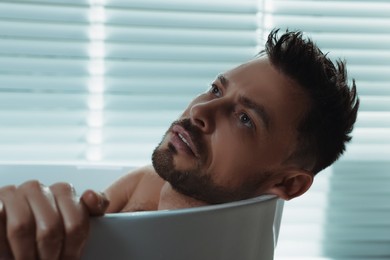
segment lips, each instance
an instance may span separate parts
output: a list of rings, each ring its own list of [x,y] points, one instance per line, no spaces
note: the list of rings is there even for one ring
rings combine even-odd
[[[182,150],[193,156],[198,157],[196,146],[194,144],[191,138],[189,133],[182,127],[179,125],[174,125],[172,128],[172,132],[174,135],[171,141],[179,150]]]

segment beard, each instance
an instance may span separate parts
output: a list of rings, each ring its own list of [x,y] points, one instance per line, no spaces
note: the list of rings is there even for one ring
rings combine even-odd
[[[184,119],[182,120],[173,122],[171,126],[163,138],[162,142],[157,146],[152,155],[152,161],[154,168],[159,176],[169,183],[177,191],[185,195],[210,204],[217,204],[235,201],[254,197],[259,184],[259,180],[247,180],[238,188],[223,187],[215,183],[212,178],[213,174],[204,170],[208,156],[207,147],[202,138],[202,131],[196,126],[191,123],[190,119]],[[185,129],[189,134],[199,156],[194,166],[185,170],[177,170],[174,164],[174,156],[178,154],[176,148],[170,143],[164,148],[162,144],[174,125],[179,125]]]

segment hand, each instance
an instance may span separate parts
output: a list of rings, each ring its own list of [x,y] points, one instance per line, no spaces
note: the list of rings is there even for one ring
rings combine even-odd
[[[79,259],[89,231],[89,217],[103,215],[108,205],[108,201],[104,195],[90,190],[85,191],[79,199],[76,195],[74,189],[69,183],[57,183],[48,187],[41,184],[37,181],[29,181],[17,186],[7,186],[0,189],[0,259],[14,259],[18,260],[39,259]]]

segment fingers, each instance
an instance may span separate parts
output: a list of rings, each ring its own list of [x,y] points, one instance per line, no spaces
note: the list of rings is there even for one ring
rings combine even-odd
[[[27,201],[23,195],[18,190],[15,186],[8,186],[0,189],[0,199],[3,203],[5,212],[5,219],[6,228],[5,232],[6,232],[9,245],[15,259],[36,259],[35,240],[35,221]]]
[[[104,214],[107,209],[109,205],[109,201],[105,195],[104,193],[99,193],[92,190],[87,190],[81,195],[81,200],[89,211],[90,216],[100,216],[104,215]]]
[[[49,187],[56,201],[57,206],[62,216],[63,225],[65,234],[62,248],[61,259],[79,259],[81,255],[81,251],[86,241],[89,230],[89,214],[86,208],[76,196],[73,188],[70,184],[64,183],[57,183]]]
[[[7,224],[7,237],[15,259],[34,259],[38,256],[41,260],[50,259],[58,259],[61,251],[64,233],[62,227],[61,217],[56,207],[55,201],[51,192],[37,181],[29,181],[19,186],[18,188],[10,187],[4,191],[3,199],[7,202],[7,222],[2,225],[5,229],[5,224]],[[6,240],[2,244],[6,246]]]
[[[30,181],[21,185],[19,188],[21,192],[25,196],[35,220],[35,235],[37,251],[40,260],[51,259],[58,259],[61,252],[64,233],[61,215],[57,209],[55,200],[51,192],[48,187],[42,185],[36,181]]]
[[[37,181],[29,181],[17,187],[11,186],[0,188],[0,259],[21,259],[25,260],[34,259],[79,259],[81,255],[81,251],[86,241],[89,230],[89,217],[103,215],[108,205],[108,201],[104,195],[90,190],[83,193],[82,198],[77,197],[73,188],[69,183],[57,183],[48,187],[42,185]]]

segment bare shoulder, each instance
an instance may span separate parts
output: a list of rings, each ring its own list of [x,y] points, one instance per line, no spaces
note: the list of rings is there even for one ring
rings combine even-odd
[[[139,185],[143,186],[147,183],[152,182],[158,182],[159,178],[154,169],[152,165],[150,165],[135,169],[120,178],[108,187],[105,191],[105,193],[110,202],[109,209],[105,212],[109,213],[118,212],[126,205],[133,195]]]

